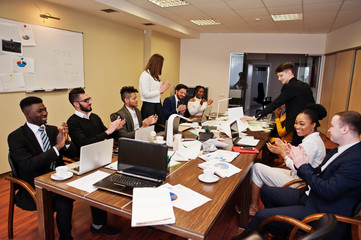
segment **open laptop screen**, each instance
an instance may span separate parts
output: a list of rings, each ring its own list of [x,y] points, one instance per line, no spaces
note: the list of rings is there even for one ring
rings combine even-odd
[[[230,125],[231,134],[232,138],[232,142],[235,143],[237,140],[238,142],[239,137],[239,133],[238,129],[237,120],[233,121]]]
[[[166,177],[167,169],[167,155],[168,147],[165,145],[147,142],[138,141],[131,139],[123,138],[119,138],[118,143],[118,171],[120,171],[143,176],[151,178],[160,179],[164,181]]]

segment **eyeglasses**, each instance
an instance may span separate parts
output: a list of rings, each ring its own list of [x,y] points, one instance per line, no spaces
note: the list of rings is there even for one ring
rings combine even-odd
[[[76,102],[82,102],[89,103],[92,99],[92,97],[87,98]]]

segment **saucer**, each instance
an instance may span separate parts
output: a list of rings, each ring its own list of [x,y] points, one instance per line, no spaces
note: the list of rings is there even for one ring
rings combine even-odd
[[[205,179],[204,174],[202,174],[198,176],[199,180],[206,183],[213,183],[218,181],[219,179],[219,177],[215,175],[214,174],[212,179]]]
[[[71,172],[69,171],[65,177],[61,178],[56,175],[56,173],[55,173],[51,175],[51,179],[58,181],[62,181],[70,178],[73,176],[73,172]]]
[[[153,143],[160,144],[165,144],[167,142],[164,140],[160,141],[156,141]]]

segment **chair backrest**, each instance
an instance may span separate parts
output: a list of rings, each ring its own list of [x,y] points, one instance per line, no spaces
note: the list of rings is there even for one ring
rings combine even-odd
[[[265,95],[263,84],[264,83],[259,82],[261,83],[258,83],[258,95],[256,99],[256,102],[262,104],[263,104],[264,99]]]
[[[326,214],[317,221],[315,223],[312,228],[312,231],[309,233],[298,239],[300,240],[312,240],[322,238],[326,236],[330,233],[335,229],[337,225],[337,221],[336,217],[332,214]]]
[[[9,153],[8,156],[8,158],[9,164],[11,168],[12,172],[12,176],[18,178],[19,178],[18,172],[17,169],[16,164],[11,157]]]

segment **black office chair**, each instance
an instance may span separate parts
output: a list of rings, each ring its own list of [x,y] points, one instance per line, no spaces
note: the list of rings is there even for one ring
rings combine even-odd
[[[11,239],[13,238],[13,225],[14,211],[14,207],[16,203],[15,197],[16,193],[21,187],[25,189],[30,195],[33,199],[35,203],[36,202],[35,191],[33,187],[30,184],[23,180],[19,178],[16,165],[14,161],[11,159],[10,155],[8,155],[8,159],[10,167],[12,172],[7,176],[4,178],[10,182],[10,195],[9,202],[8,223],[8,238]]]
[[[262,105],[262,109],[264,109],[267,105],[271,103],[272,98],[270,97],[265,97],[265,94],[264,87],[262,82],[258,83],[258,96],[253,100]]]

